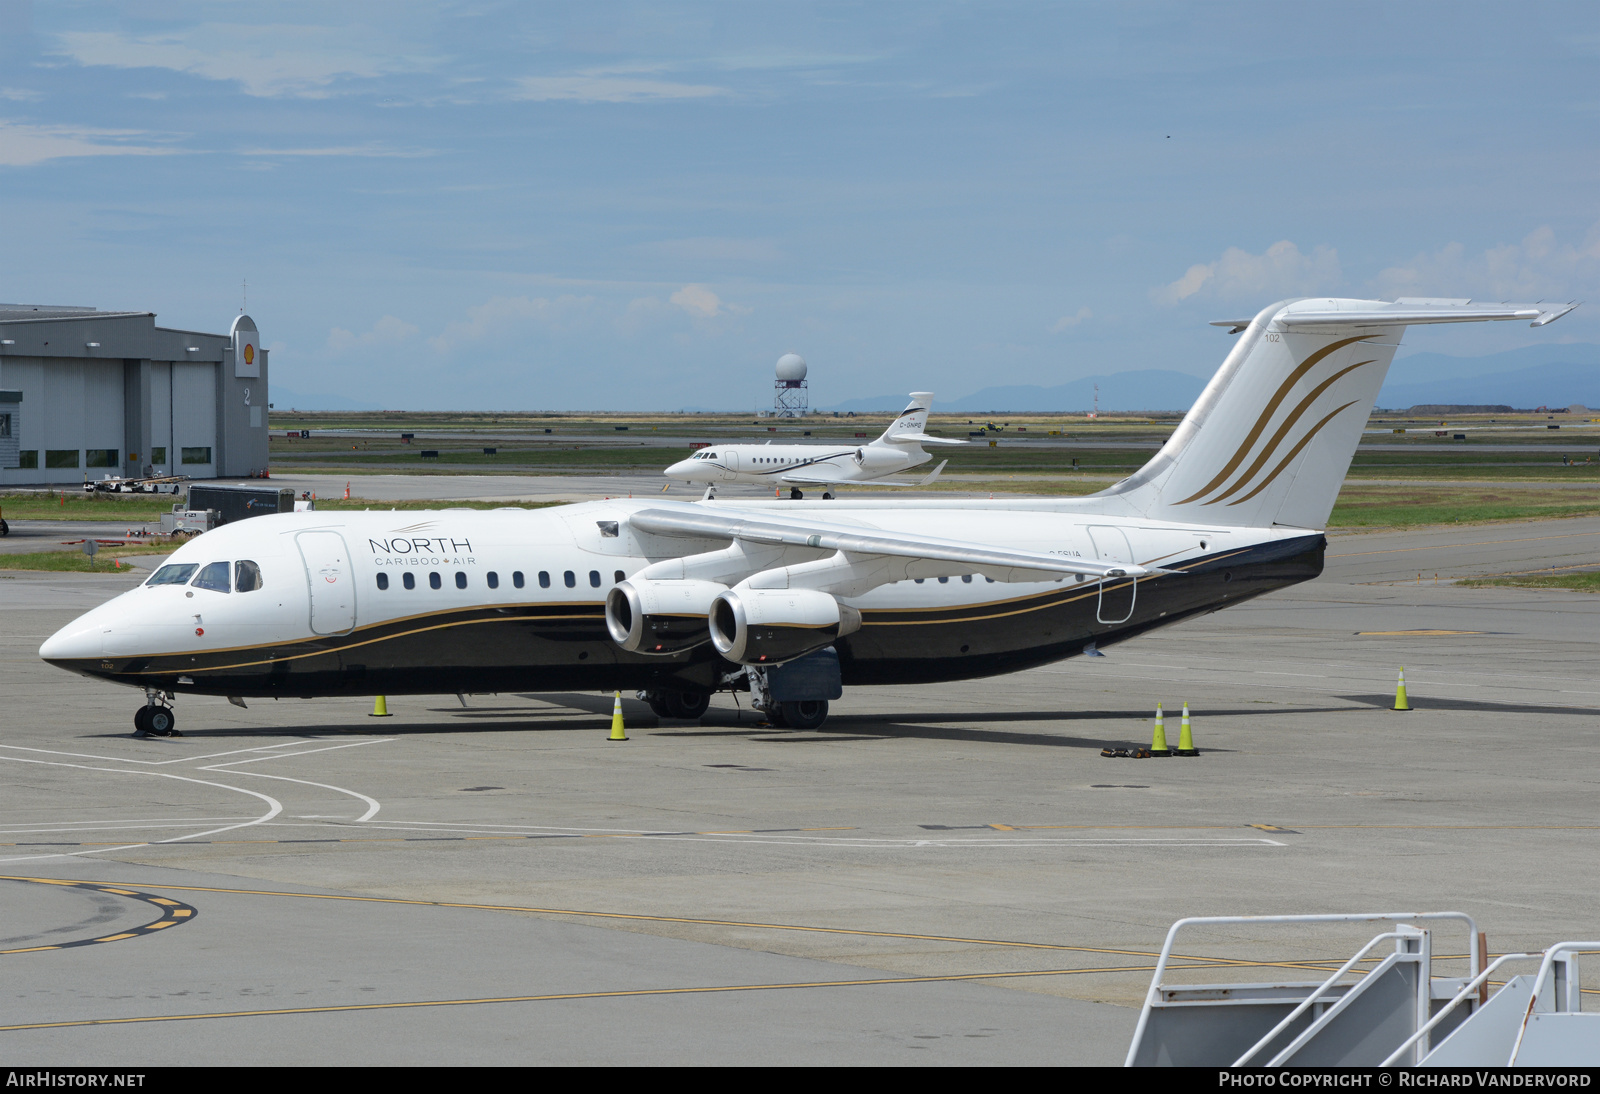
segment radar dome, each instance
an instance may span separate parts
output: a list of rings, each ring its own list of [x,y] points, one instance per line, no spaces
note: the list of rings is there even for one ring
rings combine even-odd
[[[789,353],[782,356],[778,361],[776,367],[776,379],[784,381],[796,381],[803,380],[807,374],[807,364],[802,357],[794,353]]]

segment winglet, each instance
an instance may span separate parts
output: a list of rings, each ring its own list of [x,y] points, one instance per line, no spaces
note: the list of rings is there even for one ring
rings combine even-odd
[[[943,460],[934,468],[932,472],[917,483],[918,487],[932,484],[937,479],[948,462],[948,460]]]
[[[1534,320],[1530,323],[1530,327],[1541,327],[1562,317],[1576,308],[1580,302],[1571,302],[1564,305],[1558,305],[1543,312]]]

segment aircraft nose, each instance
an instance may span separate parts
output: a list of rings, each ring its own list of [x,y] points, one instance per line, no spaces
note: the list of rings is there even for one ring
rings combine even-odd
[[[39,650],[40,659],[52,662],[76,660],[101,656],[102,650],[102,627],[98,622],[86,623],[84,619],[79,619],[57,631],[42,644]]]
[[[665,477],[686,481],[690,480],[690,475],[688,474],[690,461],[685,460],[670,465],[663,473]]]

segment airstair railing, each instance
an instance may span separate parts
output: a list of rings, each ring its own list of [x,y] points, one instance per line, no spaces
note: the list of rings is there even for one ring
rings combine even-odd
[[[1416,932],[1397,931],[1381,933],[1372,939],[1236,1060],[1229,1066],[1244,1067],[1253,1056],[1267,1046],[1312,1006],[1380,942],[1391,939],[1401,940],[1416,937]],[[1398,955],[1392,954],[1366,975],[1331,1007],[1310,1024],[1287,1046],[1268,1061],[1267,1067],[1279,1066],[1356,998],[1382,974],[1395,964]]]
[[[1516,1039],[1506,1066],[1513,1066],[1519,1054],[1528,1026],[1545,985],[1550,979],[1558,954],[1571,953],[1573,957],[1563,958],[1565,986],[1568,992],[1568,1000],[1562,1000],[1558,994],[1554,1009],[1559,1010],[1575,1009],[1573,1002],[1581,999],[1576,973],[1575,951],[1590,950],[1600,950],[1600,941],[1567,941],[1556,944],[1545,951]]]
[[[1183,928],[1193,926],[1382,922],[1454,920],[1464,923],[1468,930],[1469,976],[1477,976],[1482,970],[1484,956],[1480,948],[1480,936],[1475,920],[1464,912],[1445,911],[1428,913],[1365,913],[1265,916],[1191,917],[1178,920],[1170,927],[1163,944],[1124,1066],[1133,1066],[1150,1021],[1150,1016],[1160,999],[1164,978],[1178,934]],[[1427,970],[1423,969],[1419,979],[1424,983],[1428,982]],[[1369,943],[1367,949],[1384,936]],[[1424,1013],[1418,1024],[1426,1018]]]
[[[1541,955],[1537,953],[1514,953],[1502,955],[1489,964],[1483,971],[1473,978],[1423,1026],[1403,1043],[1388,1057],[1377,1066],[1383,1067],[1396,1066],[1402,1055],[1429,1034],[1462,1002],[1479,991],[1493,973],[1503,965],[1511,961],[1537,958]]]

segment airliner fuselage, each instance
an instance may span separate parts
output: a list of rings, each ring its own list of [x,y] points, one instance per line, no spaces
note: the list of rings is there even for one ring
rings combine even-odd
[[[1318,575],[1325,541],[1319,532],[1237,529],[992,507],[927,504],[917,509],[871,508],[855,503],[696,503],[590,502],[542,510],[304,513],[253,518],[205,533],[180,548],[150,580],[82,617],[46,642],[40,656],[64,669],[144,688],[248,697],[652,688],[716,689],[736,666],[707,642],[667,655],[625,651],[608,634],[604,616],[608,590],[686,545],[632,531],[627,518],[642,509],[823,515],[861,528],[926,535],[980,533],[987,544],[1087,560],[1148,563],[1173,572],[1140,578],[997,582],[954,563],[919,562],[926,575],[894,581],[843,601],[861,612],[861,628],[836,640],[844,685],[910,683],[986,676],[1050,662]],[[820,552],[796,547],[787,561],[815,559]]]

